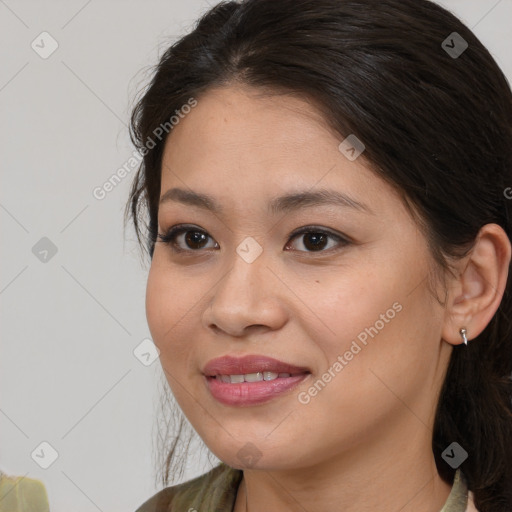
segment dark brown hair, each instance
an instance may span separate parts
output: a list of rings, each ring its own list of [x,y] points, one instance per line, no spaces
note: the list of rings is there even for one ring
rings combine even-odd
[[[240,83],[270,93],[293,93],[311,101],[341,138],[353,133],[367,146],[363,156],[373,171],[395,187],[418,214],[434,258],[441,269],[447,269],[449,260],[468,253],[481,227],[490,222],[500,225],[511,239],[511,201],[506,198],[503,190],[512,185],[512,94],[509,83],[490,53],[467,27],[449,11],[428,0],[249,0],[241,2],[222,2],[206,13],[198,22],[194,30],[177,41],[162,55],[150,84],[132,112],[131,137],[144,156],[131,190],[126,216],[131,215],[140,244],[143,240],[152,259],[156,237],[162,156],[165,136],[148,152],[147,141],[155,138],[154,131],[193,97],[200,101],[202,93],[214,87]],[[450,484],[455,472],[440,456],[450,443],[457,442],[469,453],[461,468],[480,512],[510,512],[512,508],[512,301],[510,278],[500,307],[484,331],[468,345],[454,347],[438,404],[434,427],[432,446],[440,476]],[[450,54],[442,43],[455,32],[469,45],[461,55]],[[165,463],[164,485],[167,481],[177,442],[176,437]]]

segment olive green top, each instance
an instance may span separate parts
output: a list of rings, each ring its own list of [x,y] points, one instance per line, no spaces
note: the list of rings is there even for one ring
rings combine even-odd
[[[196,511],[205,512],[233,512],[238,488],[243,476],[243,471],[231,467],[222,463],[208,472],[200,476],[181,484],[166,488],[156,494],[135,511],[138,512],[192,512]],[[476,509],[468,506],[468,489],[464,478],[461,472],[457,469],[451,492],[444,506],[440,512],[468,512]]]
[[[25,477],[12,476],[8,476],[0,472],[0,512],[49,512],[49,505],[46,490],[43,483],[38,480]]]

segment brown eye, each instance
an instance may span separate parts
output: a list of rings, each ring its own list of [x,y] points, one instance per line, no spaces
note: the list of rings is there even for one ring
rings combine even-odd
[[[302,235],[303,239],[303,244],[307,250],[316,251],[324,249],[328,242],[329,236],[322,233],[307,233]]]
[[[197,231],[191,231],[189,230],[184,232],[185,234],[184,240],[188,247],[194,249],[198,249],[203,248],[208,237],[205,233]]]
[[[205,232],[196,228],[183,226],[175,226],[164,234],[158,234],[158,239],[168,245],[172,246],[172,248],[178,252],[183,251],[196,251],[205,248],[205,243],[211,237]],[[178,245],[177,239],[183,234],[183,243]]]
[[[290,239],[302,239],[302,246],[306,249],[299,252],[328,252],[332,249],[338,246],[344,246],[349,244],[350,242],[341,236],[313,227],[308,227],[292,234]],[[333,240],[336,242],[329,247],[328,248],[329,243],[329,239]],[[286,249],[290,248],[291,244],[289,242],[285,247]]]

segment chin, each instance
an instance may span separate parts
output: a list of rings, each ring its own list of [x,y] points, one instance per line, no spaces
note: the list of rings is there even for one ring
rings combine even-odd
[[[255,469],[256,470],[274,470],[287,469],[295,466],[294,460],[290,460],[288,450],[277,451],[269,447],[265,447],[262,442],[248,440],[240,443],[233,442],[229,448],[224,447],[219,450],[215,450],[210,449],[215,456],[227,465],[236,469],[245,470]],[[233,445],[241,445],[238,450],[233,451]]]

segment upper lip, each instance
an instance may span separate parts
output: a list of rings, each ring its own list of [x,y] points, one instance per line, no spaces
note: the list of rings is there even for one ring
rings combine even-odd
[[[301,373],[310,373],[306,367],[300,367],[262,355],[247,355],[242,357],[226,356],[213,359],[208,362],[203,369],[203,374],[207,376],[224,375],[237,375],[254,373],[268,371],[279,373],[288,373],[292,374]]]

